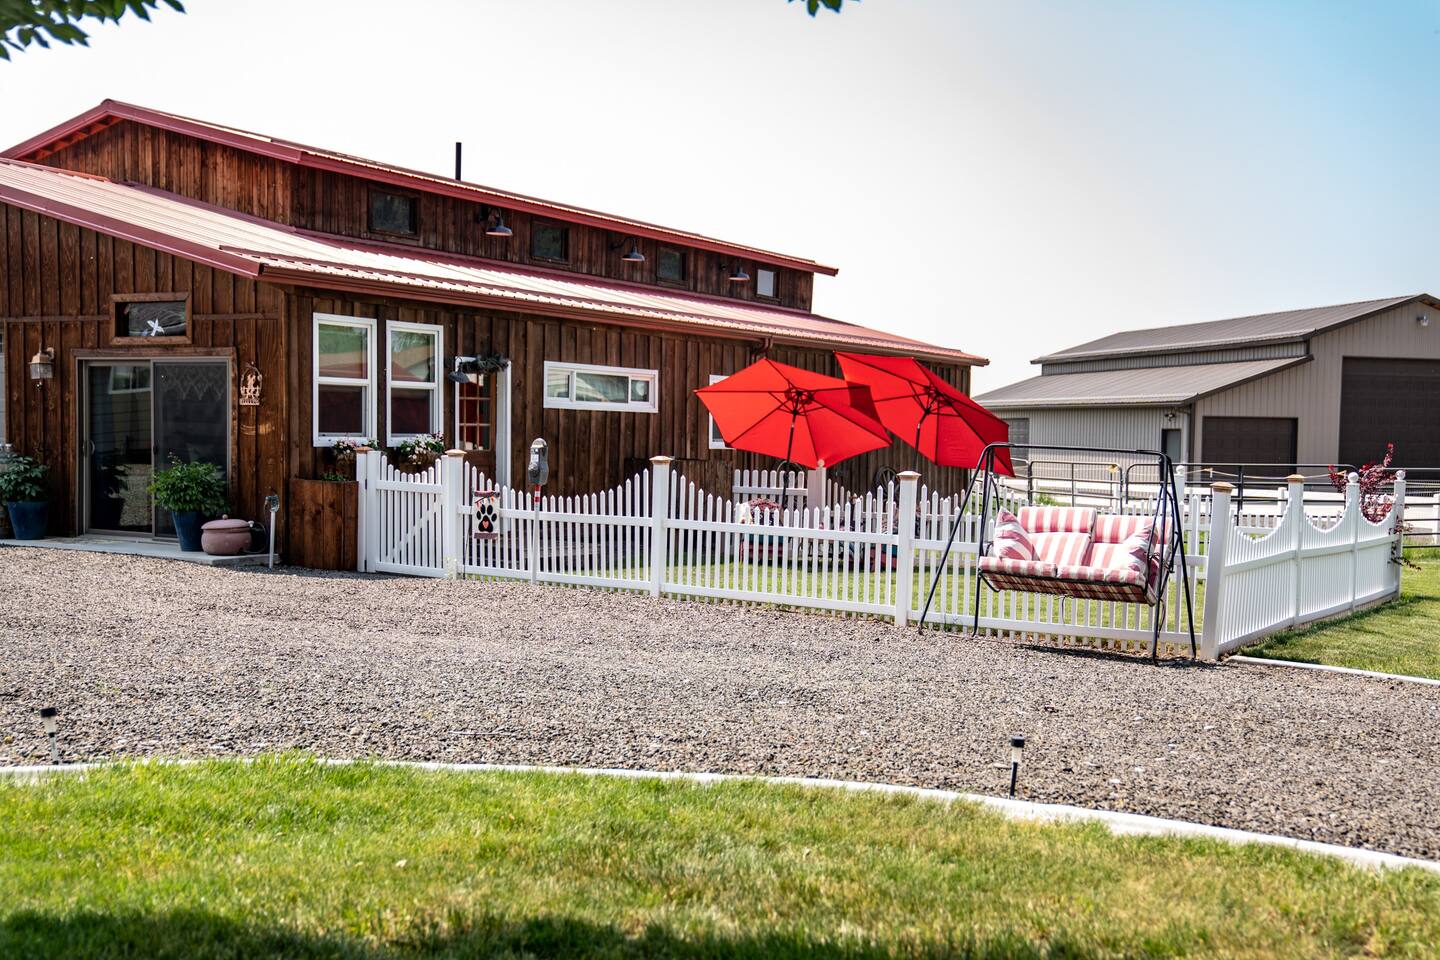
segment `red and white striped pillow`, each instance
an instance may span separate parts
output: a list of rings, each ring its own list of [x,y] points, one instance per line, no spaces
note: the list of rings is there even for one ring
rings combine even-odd
[[[1032,561],[1037,559],[1035,548],[1014,514],[1001,508],[997,513],[994,537],[988,555],[1002,559]]]

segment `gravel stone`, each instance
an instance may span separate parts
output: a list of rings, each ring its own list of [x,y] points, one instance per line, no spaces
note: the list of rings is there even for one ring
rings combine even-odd
[[[0,558],[0,765],[48,762],[38,708],[58,705],[66,761],[145,756],[216,756],[299,749],[327,756],[632,767],[882,781],[999,794],[1008,788],[1008,737],[1017,731],[1027,738],[1020,793],[1025,799],[1151,814],[1440,860],[1440,688],[1317,672],[1145,660],[897,629],[886,622],[508,582],[442,581],[303,571],[208,568],[140,558],[3,547]]]

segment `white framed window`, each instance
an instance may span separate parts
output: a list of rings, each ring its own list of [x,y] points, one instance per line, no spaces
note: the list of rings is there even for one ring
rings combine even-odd
[[[545,361],[545,393],[544,404],[545,408],[604,410],[655,413],[658,409],[659,374],[657,370],[602,366]]]
[[[756,274],[756,292],[759,297],[772,298],[778,298],[778,273],[775,269],[763,268],[758,268]]]
[[[393,321],[386,326],[387,386],[387,446],[393,446],[402,441],[430,434],[440,434],[443,429],[443,395],[440,388],[442,380],[443,330],[441,326]]]
[[[316,313],[314,317],[312,376],[313,384],[312,401],[314,446],[331,446],[338,439],[361,440],[372,438],[375,432],[376,324],[375,320]]]
[[[709,449],[722,450],[732,449],[726,443],[718,428],[713,415],[707,414],[708,425],[707,432]],[[710,375],[708,384],[713,385],[726,379],[729,375]]]

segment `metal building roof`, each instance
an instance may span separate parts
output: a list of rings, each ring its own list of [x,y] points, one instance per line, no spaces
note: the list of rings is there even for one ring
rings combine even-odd
[[[1031,407],[1130,405],[1174,405],[1187,403],[1202,396],[1308,361],[1310,357],[1300,357],[1237,362],[1041,375],[976,396],[976,401],[995,410]]]
[[[265,280],[568,317],[771,338],[782,341],[837,345],[913,355],[949,363],[981,365],[989,361],[964,352],[791,309],[764,306],[701,295],[665,292],[637,284],[314,233],[230,211],[146,187],[120,184],[101,177],[11,160],[0,160],[0,201],[228,271]]]
[[[838,269],[810,260],[566,204],[549,201],[370,160],[117,101],[107,99],[95,108],[0,153],[0,159],[37,160],[122,120],[129,120],[312,168],[344,173],[433,193],[561,219],[627,234],[666,241],[810,272],[835,275]]]
[[[1440,302],[1426,293],[1331,306],[1286,311],[1213,321],[1120,332],[1037,358],[1037,363],[1149,354],[1176,353],[1263,343],[1304,340],[1325,329],[1345,324],[1412,301],[1426,302],[1433,307],[1440,307]]]

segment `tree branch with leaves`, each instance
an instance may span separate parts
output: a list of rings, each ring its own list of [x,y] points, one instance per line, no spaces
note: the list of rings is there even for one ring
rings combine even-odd
[[[118,23],[125,14],[131,13],[143,20],[150,20],[150,12],[163,5],[183,14],[184,8],[179,0],[0,0],[0,59],[10,60],[12,51],[21,52],[33,45],[48,49],[53,43],[88,46],[89,36],[81,26],[87,21],[112,22]]]

